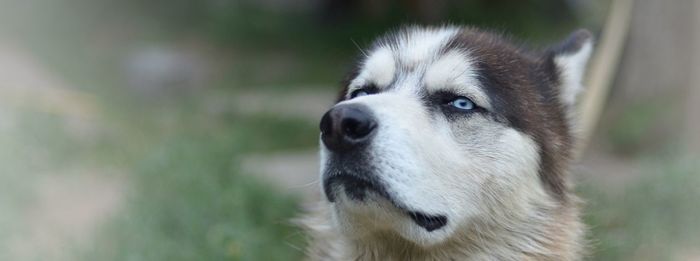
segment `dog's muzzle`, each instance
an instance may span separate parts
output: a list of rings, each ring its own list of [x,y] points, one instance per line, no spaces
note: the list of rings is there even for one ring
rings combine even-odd
[[[324,188],[329,201],[334,202],[336,186],[344,186],[348,197],[354,200],[363,200],[368,189],[385,195],[383,188],[377,181],[370,164],[362,160],[367,146],[376,132],[377,123],[369,108],[363,105],[355,104],[337,105],[325,113],[320,122],[321,139],[326,148],[331,152],[330,159],[324,177]]]
[[[367,106],[356,104],[337,105],[325,113],[320,122],[321,138],[324,145],[331,151],[335,153],[342,153],[349,152],[368,144],[374,135],[378,123]]]
[[[446,215],[436,214],[430,214],[419,211],[413,210],[401,202],[397,201],[377,175],[377,171],[368,157],[367,150],[378,129],[378,123],[371,110],[363,104],[342,104],[334,107],[324,114],[320,122],[321,140],[330,153],[323,177],[323,189],[329,202],[335,202],[337,193],[341,187],[349,200],[362,202],[366,200],[368,193],[384,198],[392,205],[411,218],[416,224],[430,232],[444,227],[448,221]]]

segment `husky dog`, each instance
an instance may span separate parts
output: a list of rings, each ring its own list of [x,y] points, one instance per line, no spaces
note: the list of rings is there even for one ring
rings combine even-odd
[[[304,221],[312,237],[308,255],[313,260],[578,260],[582,256],[584,228],[579,218],[579,200],[573,195],[567,172],[574,144],[572,114],[586,65],[593,48],[592,35],[586,30],[576,31],[559,44],[540,52],[519,48],[500,35],[472,28],[454,27],[408,27],[379,39],[362,55],[356,70],[349,75],[340,99],[321,119],[321,177],[324,199],[319,209]]]

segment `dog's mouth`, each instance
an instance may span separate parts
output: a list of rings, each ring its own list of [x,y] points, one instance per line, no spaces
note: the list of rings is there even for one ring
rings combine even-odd
[[[331,202],[335,202],[341,186],[347,197],[352,200],[365,201],[368,193],[374,193],[390,201],[392,201],[391,197],[382,184],[380,184],[375,180],[343,172],[343,173],[332,174],[327,176],[324,180],[324,192],[327,198]]]
[[[341,187],[348,199],[362,202],[368,199],[368,195],[371,193],[385,199],[402,212],[411,218],[412,221],[429,232],[442,228],[447,224],[448,220],[445,215],[437,215],[429,214],[419,211],[412,210],[395,200],[387,190],[384,185],[374,179],[342,172],[344,173],[335,173],[331,175],[324,175],[323,188],[326,196],[329,202],[336,202]]]

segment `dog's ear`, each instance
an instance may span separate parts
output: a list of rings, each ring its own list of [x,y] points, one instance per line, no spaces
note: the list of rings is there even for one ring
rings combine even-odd
[[[548,56],[551,62],[555,66],[559,81],[559,96],[562,103],[571,108],[575,105],[577,96],[581,93],[583,87],[582,83],[588,61],[592,53],[593,45],[593,37],[590,31],[584,29],[580,29],[570,34],[565,40],[548,49]]]

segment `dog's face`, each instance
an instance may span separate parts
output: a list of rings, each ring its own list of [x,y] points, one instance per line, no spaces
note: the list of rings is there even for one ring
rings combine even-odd
[[[347,82],[340,101],[321,119],[321,171],[324,193],[332,206],[335,222],[347,236],[359,238],[379,232],[394,233],[418,245],[429,246],[445,241],[461,228],[470,226],[479,221],[527,212],[531,202],[565,200],[566,185],[563,170],[571,145],[567,115],[579,90],[584,67],[591,50],[590,34],[584,31],[576,32],[559,46],[541,54],[530,53],[516,48],[493,34],[463,28],[417,28],[413,27],[390,35],[378,41],[364,56]]]

